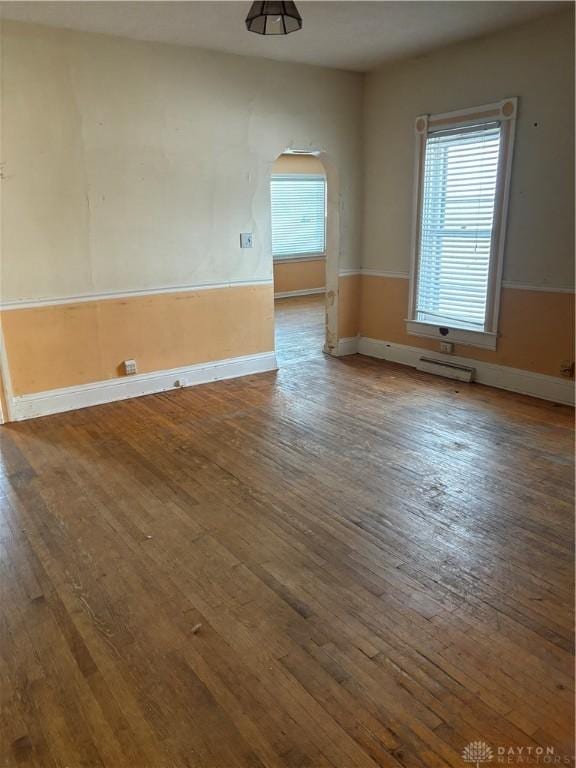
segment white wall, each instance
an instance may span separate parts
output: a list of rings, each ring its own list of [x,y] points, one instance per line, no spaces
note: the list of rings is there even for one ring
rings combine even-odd
[[[1,300],[55,298],[94,293],[272,278],[270,243],[269,184],[271,165],[281,151],[289,147],[323,149],[338,170],[340,185],[340,267],[354,267],[360,264],[362,76],[311,67],[4,21],[2,27],[2,157],[3,161]],[[239,250],[239,232],[254,231],[255,248]]]
[[[409,272],[414,156],[414,117],[472,107],[518,95],[519,105],[504,271],[504,281],[550,287],[570,287],[574,280],[574,22],[572,8],[482,39],[455,45],[424,56],[385,67],[367,77],[365,107],[365,169],[364,268],[401,273]]]

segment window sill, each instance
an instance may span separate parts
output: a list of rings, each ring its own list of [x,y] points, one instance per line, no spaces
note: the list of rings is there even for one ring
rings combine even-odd
[[[412,335],[419,336],[486,349],[495,350],[497,345],[497,334],[484,331],[480,331],[444,326],[440,326],[420,321],[410,320],[406,320],[407,334]]]
[[[316,254],[310,254],[278,256],[273,256],[273,262],[297,262],[302,261],[325,260],[327,255],[324,253],[318,253]]]

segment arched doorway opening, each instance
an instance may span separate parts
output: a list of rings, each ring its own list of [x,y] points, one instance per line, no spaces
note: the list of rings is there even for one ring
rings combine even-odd
[[[273,261],[275,304],[276,352],[279,366],[312,358],[322,353],[336,354],[337,346],[339,238],[339,194],[337,173],[327,154],[319,150],[287,149],[279,154],[271,167],[270,184],[271,250]]]

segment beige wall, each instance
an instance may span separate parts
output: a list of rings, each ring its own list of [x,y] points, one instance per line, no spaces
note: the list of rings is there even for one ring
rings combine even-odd
[[[360,137],[362,76],[315,67],[260,60],[186,48],[9,22],[2,22],[2,159],[6,178],[2,203],[2,300],[74,296],[81,294],[271,278],[269,177],[273,162],[286,147],[323,149],[338,169],[340,184],[340,261],[343,266],[360,264]],[[254,232],[254,249],[239,249],[239,232]]]
[[[275,158],[287,147],[322,151],[330,186],[328,206],[336,226],[329,233],[327,312],[338,318],[340,338],[360,334],[429,348],[432,342],[405,334],[407,279],[338,277],[338,270],[364,270],[408,275],[414,151],[414,116],[462,108],[517,95],[520,101],[505,264],[501,332],[497,353],[486,353],[492,361],[556,375],[561,357],[571,356],[572,302],[562,290],[573,284],[573,11],[565,11],[504,32],[387,67],[366,77],[313,67],[258,60],[186,48],[8,22],[2,24],[1,162],[2,168],[0,292],[5,350],[13,375],[5,394],[24,394],[118,377],[123,358],[136,357],[142,372],[271,350],[273,331],[269,180]],[[242,231],[254,232],[254,249],[240,250],[237,238]],[[228,308],[246,321],[236,333]],[[469,348],[458,352],[482,359],[484,354]],[[329,346],[338,340],[330,331]]]
[[[327,69],[259,60],[194,49],[4,21],[2,25],[1,155],[4,179],[1,206],[0,290],[5,348],[13,384],[5,389],[17,395],[120,377],[122,360],[135,357],[142,372],[273,350],[272,277],[269,180],[274,161],[285,148],[322,150],[338,180],[339,215],[333,268],[360,264],[360,239],[362,76]],[[254,248],[240,250],[239,232],[254,232]],[[243,318],[242,330],[234,329],[238,315]]]
[[[486,37],[383,68],[366,78],[365,113],[365,159],[364,268],[405,273],[409,271],[414,159],[414,119],[421,114],[446,112],[490,103],[509,96],[519,96],[519,105],[503,280],[552,287],[573,286],[574,274],[574,31],[573,10],[568,10]]]
[[[455,45],[429,55],[385,67],[367,77],[365,105],[365,191],[363,269],[382,273],[382,277],[363,276],[359,333],[365,336],[438,350],[439,343],[406,334],[404,321],[408,311],[408,279],[390,278],[390,274],[409,276],[413,203],[413,175],[415,151],[414,120],[419,114],[438,113],[477,106],[511,96],[520,97],[512,175],[498,346],[496,354],[458,345],[457,354],[559,376],[561,362],[573,358],[573,298],[564,291],[574,286],[574,68],[573,13],[571,9],[465,44]]]

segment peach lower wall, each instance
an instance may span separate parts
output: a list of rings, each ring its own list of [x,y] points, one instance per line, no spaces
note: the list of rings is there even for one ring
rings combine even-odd
[[[455,343],[454,352],[459,356],[534,372],[560,377],[560,365],[562,361],[574,359],[574,295],[570,293],[526,290],[502,287],[498,345],[495,351],[486,350]],[[362,275],[362,280],[359,331],[362,336],[430,350],[439,351],[439,341],[407,334],[405,324],[408,309],[409,279]]]
[[[358,273],[353,275],[340,276],[339,281],[338,326],[338,334],[340,339],[354,337],[359,333],[360,302],[361,294],[361,277]]]
[[[2,419],[2,423],[7,420],[8,416],[7,400],[4,385],[4,378],[3,373],[4,372],[0,371],[0,406]]]
[[[116,378],[123,375],[121,365],[123,359],[136,359],[139,374],[270,351],[274,349],[273,285],[257,285],[219,288],[114,299],[97,299],[93,301],[2,311],[2,322],[13,393],[22,395]]]
[[[324,288],[326,284],[325,273],[325,258],[320,259],[315,259],[296,261],[276,261],[273,266],[274,276],[274,290],[276,293]]]

